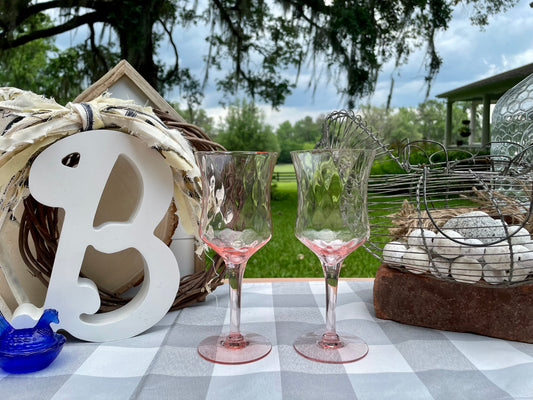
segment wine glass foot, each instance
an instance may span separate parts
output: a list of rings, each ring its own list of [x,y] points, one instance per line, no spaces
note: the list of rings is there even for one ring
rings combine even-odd
[[[263,336],[252,333],[243,333],[237,337],[223,336],[211,336],[204,339],[198,346],[198,353],[205,359],[212,362],[223,364],[242,364],[256,361],[264,357],[270,353],[272,346],[269,340]]]
[[[369,349],[367,344],[360,338],[356,336],[344,333],[338,333],[336,340],[332,340],[324,334],[324,331],[318,331],[305,334],[296,339],[293,345],[296,352],[310,360],[327,363],[336,363],[336,364],[353,362],[361,359],[367,355]]]

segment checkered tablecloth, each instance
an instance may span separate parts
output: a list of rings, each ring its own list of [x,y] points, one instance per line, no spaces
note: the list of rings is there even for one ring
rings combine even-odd
[[[365,339],[370,347],[368,355],[358,362],[336,365],[312,362],[296,354],[291,345],[295,338],[324,324],[325,294],[323,282],[244,283],[242,298],[242,329],[266,335],[274,345],[268,357],[254,363],[235,366],[212,364],[197,355],[196,346],[204,337],[220,333],[229,320],[227,287],[218,288],[205,302],[183,310],[169,313],[159,324],[138,337],[109,343],[87,343],[69,339],[62,352],[50,367],[39,372],[25,375],[10,375],[0,372],[0,399],[66,399],[114,399],[269,399],[344,399],[435,399],[450,400],[533,399],[533,345],[490,338],[476,335],[447,332],[405,325],[390,321],[378,320],[374,317],[372,302],[372,282],[344,281],[338,286],[337,329],[354,333]]]

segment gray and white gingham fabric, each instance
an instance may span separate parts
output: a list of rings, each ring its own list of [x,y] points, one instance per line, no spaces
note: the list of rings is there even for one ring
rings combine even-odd
[[[220,333],[229,318],[227,287],[222,287],[208,297],[207,302],[179,311],[169,313],[161,322],[145,333],[134,338],[102,344],[81,342],[69,339],[62,352],[50,367],[37,373],[18,375],[0,374],[0,399],[69,399],[218,399],[372,399],[409,399],[476,400],[533,399],[533,345],[468,334],[445,332],[376,319],[373,314],[371,281],[342,281],[338,288],[337,329],[354,333],[365,339],[370,347],[368,355],[358,362],[339,365],[324,364],[310,361],[296,354],[292,347],[293,339],[324,324],[325,306],[324,283],[316,281],[274,283],[247,283],[243,285],[242,304],[242,329],[263,334],[273,342],[273,349],[267,357],[254,363],[234,366],[214,364],[206,361],[197,354],[196,346],[204,337]]]

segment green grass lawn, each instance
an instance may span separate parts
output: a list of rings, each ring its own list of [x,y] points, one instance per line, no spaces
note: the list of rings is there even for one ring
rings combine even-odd
[[[318,258],[294,236],[294,229],[297,211],[297,189],[296,182],[273,182],[271,208],[273,224],[273,234],[271,240],[249,259],[245,273],[245,277],[252,278],[297,277],[322,277],[323,273]],[[341,277],[374,277],[379,261],[361,247],[346,258],[341,271]],[[276,166],[283,171],[292,171],[292,164]]]

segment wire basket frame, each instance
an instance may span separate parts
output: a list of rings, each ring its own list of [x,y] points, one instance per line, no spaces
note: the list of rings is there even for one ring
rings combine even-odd
[[[355,114],[352,110],[337,110],[326,115],[322,128],[322,134],[320,139],[315,146],[316,149],[333,149],[371,149],[375,150],[375,159],[382,159],[395,158],[393,154],[388,147],[383,145],[379,138],[366,123],[359,114]]]
[[[391,156],[376,160],[375,166],[385,162],[396,164],[406,173],[372,175],[369,182],[368,206],[371,224],[371,235],[364,247],[388,266],[417,274],[427,274],[440,279],[472,284],[498,287],[525,284],[533,281],[533,243],[532,190],[533,176],[527,155],[531,148],[523,148],[513,159],[495,155],[468,153],[462,154],[461,160],[453,160],[449,151],[441,144],[429,140],[401,144],[397,157]],[[427,147],[438,150],[428,152]]]

